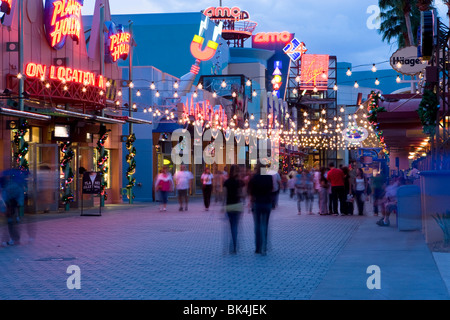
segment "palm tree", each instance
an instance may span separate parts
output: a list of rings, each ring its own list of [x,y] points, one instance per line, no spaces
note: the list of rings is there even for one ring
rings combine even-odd
[[[399,48],[406,46],[415,45],[415,39],[414,34],[417,34],[417,28],[420,23],[420,12],[417,6],[417,0],[379,0],[379,6],[382,11],[380,15],[382,23],[379,31],[383,36],[383,41],[387,40],[389,44],[392,39],[397,38],[399,44]]]

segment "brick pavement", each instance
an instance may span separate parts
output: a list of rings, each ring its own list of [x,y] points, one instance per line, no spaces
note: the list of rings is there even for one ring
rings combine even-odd
[[[0,286],[0,299],[93,299],[206,300],[298,300],[311,299],[325,277],[329,275],[338,256],[363,224],[376,221],[370,216],[340,217],[296,214],[296,202],[281,194],[280,207],[271,214],[268,256],[254,255],[253,223],[251,214],[243,214],[239,236],[239,251],[237,255],[228,254],[229,235],[227,222],[217,206],[213,205],[210,211],[204,212],[200,199],[192,201],[188,212],[178,212],[178,207],[172,199],[166,213],[160,212],[155,204],[127,206],[120,206],[112,210],[105,210],[102,217],[81,217],[76,213],[67,214],[64,218],[44,218],[28,225],[36,228],[37,236],[34,243],[0,248],[0,268],[2,275]],[[81,290],[69,290],[66,286],[67,275],[66,270],[69,265],[78,265],[81,270]],[[27,238],[26,225],[22,225],[22,237]]]

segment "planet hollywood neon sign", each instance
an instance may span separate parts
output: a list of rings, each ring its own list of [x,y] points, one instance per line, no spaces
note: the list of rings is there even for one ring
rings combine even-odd
[[[45,5],[44,18],[44,22],[46,37],[51,47],[57,50],[61,49],[65,46],[66,38],[69,36],[78,43],[81,31],[81,10],[84,0],[46,0]]]
[[[106,38],[106,42],[105,61],[109,63],[116,62],[120,59],[126,60],[130,52],[131,38],[131,33],[125,32],[123,26],[121,25],[116,26],[113,22],[109,22],[108,33]]]

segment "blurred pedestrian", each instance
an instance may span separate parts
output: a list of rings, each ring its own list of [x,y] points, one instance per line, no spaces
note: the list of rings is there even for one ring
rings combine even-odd
[[[272,210],[276,209],[277,205],[278,207],[278,202],[279,194],[281,187],[281,177],[279,173],[280,172],[275,171],[271,172],[271,173],[273,181],[273,185],[272,198]]]
[[[273,180],[270,174],[262,174],[262,167],[259,163],[256,167],[254,176],[251,179],[249,183],[249,191],[251,198],[255,232],[255,253],[263,255],[267,254],[268,230],[269,220],[272,207],[271,196],[273,188]]]
[[[319,194],[319,214],[322,215],[327,215],[329,211],[328,210],[328,203],[329,193],[328,195],[329,187],[329,183],[327,179],[326,178],[326,169],[324,166],[320,171],[320,177],[319,181],[320,185]]]
[[[286,174],[282,172],[281,168],[279,171],[279,173],[281,177],[281,184],[283,193],[286,193],[287,189],[287,186],[288,178]]]
[[[360,167],[357,171],[357,174],[355,178],[354,190],[353,191],[358,209],[358,215],[362,216],[364,213],[364,206],[366,199],[367,201],[368,193],[368,181],[367,179],[364,175],[363,171]]]
[[[344,166],[341,170],[343,171],[344,175],[344,189],[346,197],[345,213],[340,212],[342,213],[340,214],[349,215],[353,215],[354,209],[354,204],[353,206],[354,198],[352,191],[352,179],[350,174],[350,170],[348,167]]]
[[[222,198],[223,192],[223,185],[224,181],[223,176],[223,171],[218,170],[216,166],[214,171],[213,180],[213,187],[214,199],[215,203],[219,202],[220,204],[223,200]]]
[[[4,171],[0,179],[0,183],[2,195],[6,208],[6,215],[10,240],[7,241],[7,245],[15,245],[20,244],[20,233],[18,225],[20,220],[19,215],[19,209],[24,206],[25,198],[24,194],[26,185],[25,173],[15,169]]]
[[[177,171],[174,178],[175,178],[176,188],[178,193],[178,197],[180,208],[179,206],[179,211],[183,211],[183,201],[185,205],[184,210],[187,211],[188,209],[188,200],[189,190],[191,189],[192,191],[192,186],[193,174],[189,171],[186,170],[186,166],[184,164],[180,166],[180,171]]]
[[[296,177],[294,176],[295,177],[289,178],[287,186],[288,186],[290,199],[293,199],[295,195],[295,187]]]
[[[213,173],[212,175],[209,168],[205,168],[204,172],[201,176],[202,185],[202,189],[204,202],[205,210],[208,211],[209,209],[211,197],[213,185]]]
[[[373,208],[374,216],[378,216],[379,212],[379,206],[382,205],[383,200],[385,193],[386,181],[385,177],[383,173],[378,173],[372,180],[373,203]]]
[[[168,171],[167,167],[165,165],[162,169],[161,173],[158,174],[155,184],[155,190],[160,193],[160,198],[161,204],[159,210],[164,212],[167,210],[168,196],[169,192],[173,190],[174,185],[172,176]]]
[[[329,165],[329,171],[327,175],[327,178],[331,185],[331,194],[332,210],[332,214],[336,216],[339,215],[338,206],[338,201],[340,205],[340,213],[345,215],[346,211],[346,196],[344,182],[344,173],[341,169],[335,168],[333,161]]]
[[[243,204],[242,200],[243,196],[242,189],[244,186],[244,182],[240,179],[239,174],[239,167],[236,165],[231,165],[229,177],[224,183],[225,211],[227,215],[229,220],[232,239],[230,246],[230,253],[235,254],[237,251],[237,239],[239,224],[243,210]]]
[[[320,201],[319,194],[321,186],[320,185],[321,172],[319,168],[320,167],[315,167],[313,170],[314,192],[314,195],[317,195],[319,208],[320,206]]]
[[[376,223],[380,226],[389,226],[390,222],[389,218],[392,213],[397,213],[397,191],[400,186],[405,184],[403,177],[398,177],[393,179],[392,183],[386,187],[386,191],[384,197],[382,201],[382,213],[383,217]]]

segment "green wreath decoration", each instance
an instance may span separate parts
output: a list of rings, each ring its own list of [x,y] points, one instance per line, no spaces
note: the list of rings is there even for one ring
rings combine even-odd
[[[432,90],[426,89],[423,95],[422,100],[417,111],[423,128],[423,132],[430,135],[434,135],[436,131],[437,119],[438,114],[440,106],[439,105],[439,101],[437,96]]]

